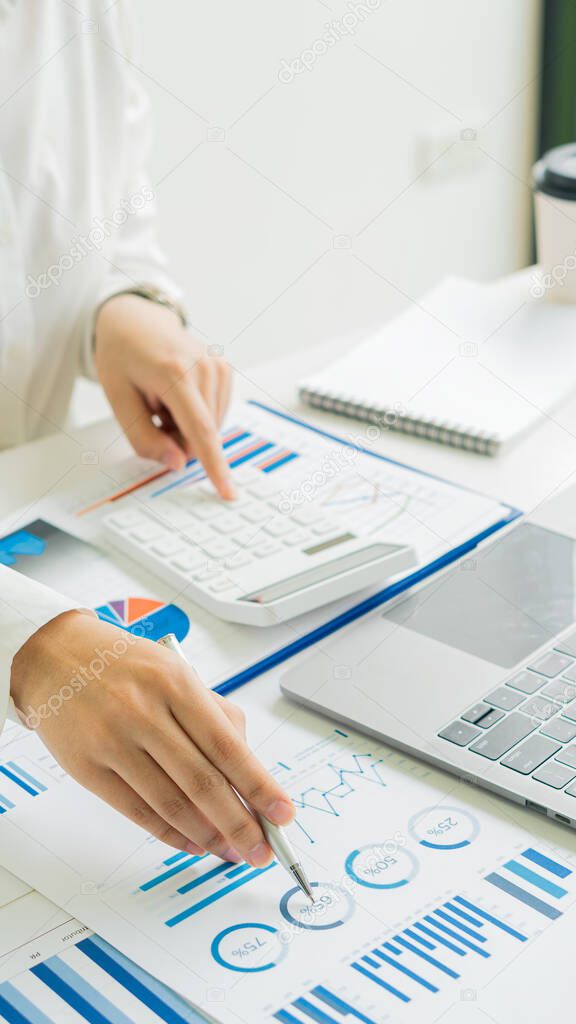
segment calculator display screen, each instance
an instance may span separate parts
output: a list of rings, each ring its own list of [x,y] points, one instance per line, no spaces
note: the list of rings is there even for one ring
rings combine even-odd
[[[398,550],[399,546],[377,543],[324,563],[316,567],[279,581],[260,590],[243,596],[240,600],[261,604],[267,604],[295,594],[317,584],[338,576],[357,568],[385,558]]]

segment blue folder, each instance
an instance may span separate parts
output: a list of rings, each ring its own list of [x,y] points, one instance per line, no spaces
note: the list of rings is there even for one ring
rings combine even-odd
[[[522,515],[520,510],[502,503],[502,517],[493,524],[448,552],[351,607],[328,621],[214,687],[215,691],[221,694],[228,694],[251,680],[396,597],[468,553],[488,537],[498,532]],[[357,445],[351,444],[349,440],[330,433],[297,418],[255,401],[247,403],[277,418],[289,422],[309,432],[357,451],[376,460],[410,470],[414,474],[444,482],[450,482],[433,474],[416,469]]]

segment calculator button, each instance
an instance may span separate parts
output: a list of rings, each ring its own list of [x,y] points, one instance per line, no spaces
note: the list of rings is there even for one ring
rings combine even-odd
[[[194,552],[188,550],[174,557],[170,560],[170,564],[176,568],[186,572],[191,572],[196,569],[206,566],[206,556],[200,551]]]
[[[264,541],[259,547],[254,549],[254,554],[259,558],[266,558],[276,553],[281,550],[280,545],[277,541],[272,539]]]
[[[239,515],[232,513],[225,513],[218,516],[213,523],[213,529],[219,533],[227,535],[228,534],[234,533],[242,528],[243,523]]]
[[[526,775],[530,774],[560,749],[559,744],[537,734],[530,737],[505,756],[500,763],[505,766],[521,774]]]
[[[260,523],[270,518],[271,512],[266,507],[256,503],[252,503],[245,507],[240,513],[241,517],[251,523]]]
[[[538,672],[550,678],[555,677],[569,668],[573,663],[573,659],[567,655],[554,651],[546,653],[539,658],[529,667]]]
[[[155,513],[165,526],[169,525],[178,529],[187,526],[193,521],[192,517],[188,511],[180,507],[175,503],[166,501],[155,506]]]
[[[469,749],[491,760],[496,760],[503,756],[509,749],[532,732],[539,723],[535,720],[531,719],[519,712],[512,712],[492,728],[478,738]]]
[[[561,764],[556,761],[549,761],[533,774],[533,778],[538,781],[555,789],[562,789],[574,779],[576,775],[576,768],[571,768]]]
[[[211,558],[219,559],[231,556],[238,550],[236,544],[228,538],[217,538],[202,545],[203,551]]]
[[[292,527],[288,519],[279,517],[275,517],[269,522],[264,525],[263,529],[265,532],[273,537],[282,537],[291,532]]]
[[[489,703],[503,710],[512,710],[526,699],[524,695],[506,687],[502,686],[491,692],[485,699]]]
[[[234,588],[234,582],[225,576],[220,576],[208,584],[208,590],[214,593],[222,593]]]
[[[569,742],[576,738],[576,723],[569,721],[562,717],[557,717],[544,724],[540,730],[542,734],[559,741],[563,743]]]
[[[134,508],[130,508],[123,511],[123,512],[115,514],[108,519],[109,523],[122,530],[128,529],[136,525],[144,519],[142,512]]]
[[[546,681],[546,677],[524,670],[508,681],[506,685],[527,694],[531,694],[537,691]]]
[[[340,527],[331,520],[321,520],[312,526],[312,532],[319,536],[324,536],[331,533],[337,534],[340,530]]]
[[[183,539],[190,545],[198,546],[217,538],[212,528],[203,523],[197,522],[182,532]]]
[[[164,532],[162,527],[158,524],[153,522],[148,521],[130,530],[130,536],[139,542],[144,543],[155,539],[161,536]]]
[[[154,541],[151,545],[151,551],[160,556],[170,556],[183,549],[182,539],[176,536],[170,534],[166,534]]]
[[[192,572],[193,579],[197,582],[202,583],[220,575],[220,568],[215,565],[211,566],[209,565],[202,569]]]
[[[299,528],[292,528],[290,533],[283,538],[284,544],[288,546],[297,546],[302,547],[309,542],[311,538],[311,534],[308,532]]]
[[[193,517],[201,521],[212,520],[221,509],[221,505],[217,504],[214,502],[202,501],[190,507],[190,511]]]
[[[253,555],[245,551],[240,551],[230,557],[225,559],[224,564],[225,568],[232,570],[244,567],[253,561]]]
[[[234,538],[238,546],[243,549],[254,547],[262,542],[262,534],[259,527],[245,527],[236,534]]]
[[[312,524],[323,518],[322,513],[318,510],[309,506],[305,506],[301,508],[294,510],[292,514],[292,519],[300,525],[307,526]]]

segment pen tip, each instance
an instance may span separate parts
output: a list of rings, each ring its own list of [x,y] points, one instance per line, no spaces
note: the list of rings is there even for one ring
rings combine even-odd
[[[299,888],[310,901],[313,905],[315,901],[312,887],[309,882],[306,875],[300,864],[291,866],[290,870],[297,883]]]

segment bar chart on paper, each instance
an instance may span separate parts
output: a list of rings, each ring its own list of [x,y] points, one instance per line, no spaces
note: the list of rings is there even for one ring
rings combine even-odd
[[[4,905],[0,906],[0,1021],[10,1024],[72,1024],[83,1021],[93,1024],[204,1024],[205,1018],[196,1013],[187,1003],[109,944],[35,893],[19,894],[19,884],[6,873],[0,871],[0,881],[7,897]],[[18,914],[18,939],[11,938],[16,910]]]
[[[275,733],[259,749],[272,774],[291,792],[298,814],[291,836],[310,875],[317,902],[311,907],[275,862],[262,869],[171,849],[125,824],[115,832],[113,812],[65,779],[53,783],[31,746],[39,742],[33,735],[13,742],[10,760],[48,788],[36,797],[22,789],[19,805],[0,817],[0,841],[15,868],[37,834],[45,896],[56,896],[49,886],[52,857],[60,880],[63,862],[71,864],[69,912],[204,1011],[229,1024],[239,1015],[252,1024],[335,1024],[430,1021],[459,999],[462,991],[479,991],[574,919],[576,899],[576,855],[529,834],[505,816],[498,817],[481,793],[463,807],[441,774],[345,729],[322,726],[295,710],[281,743]],[[91,834],[114,836],[114,843],[95,851],[82,830],[53,827],[71,819],[88,821]],[[47,966],[25,985],[61,985],[64,968]],[[88,979],[87,948],[79,943],[67,966]],[[21,831],[3,828],[13,814],[26,826],[26,847],[19,847]],[[217,1008],[208,1002],[207,991],[224,993]],[[187,970],[203,981],[194,988]],[[85,894],[78,878],[91,883]],[[30,1015],[30,1024],[46,1023]]]

